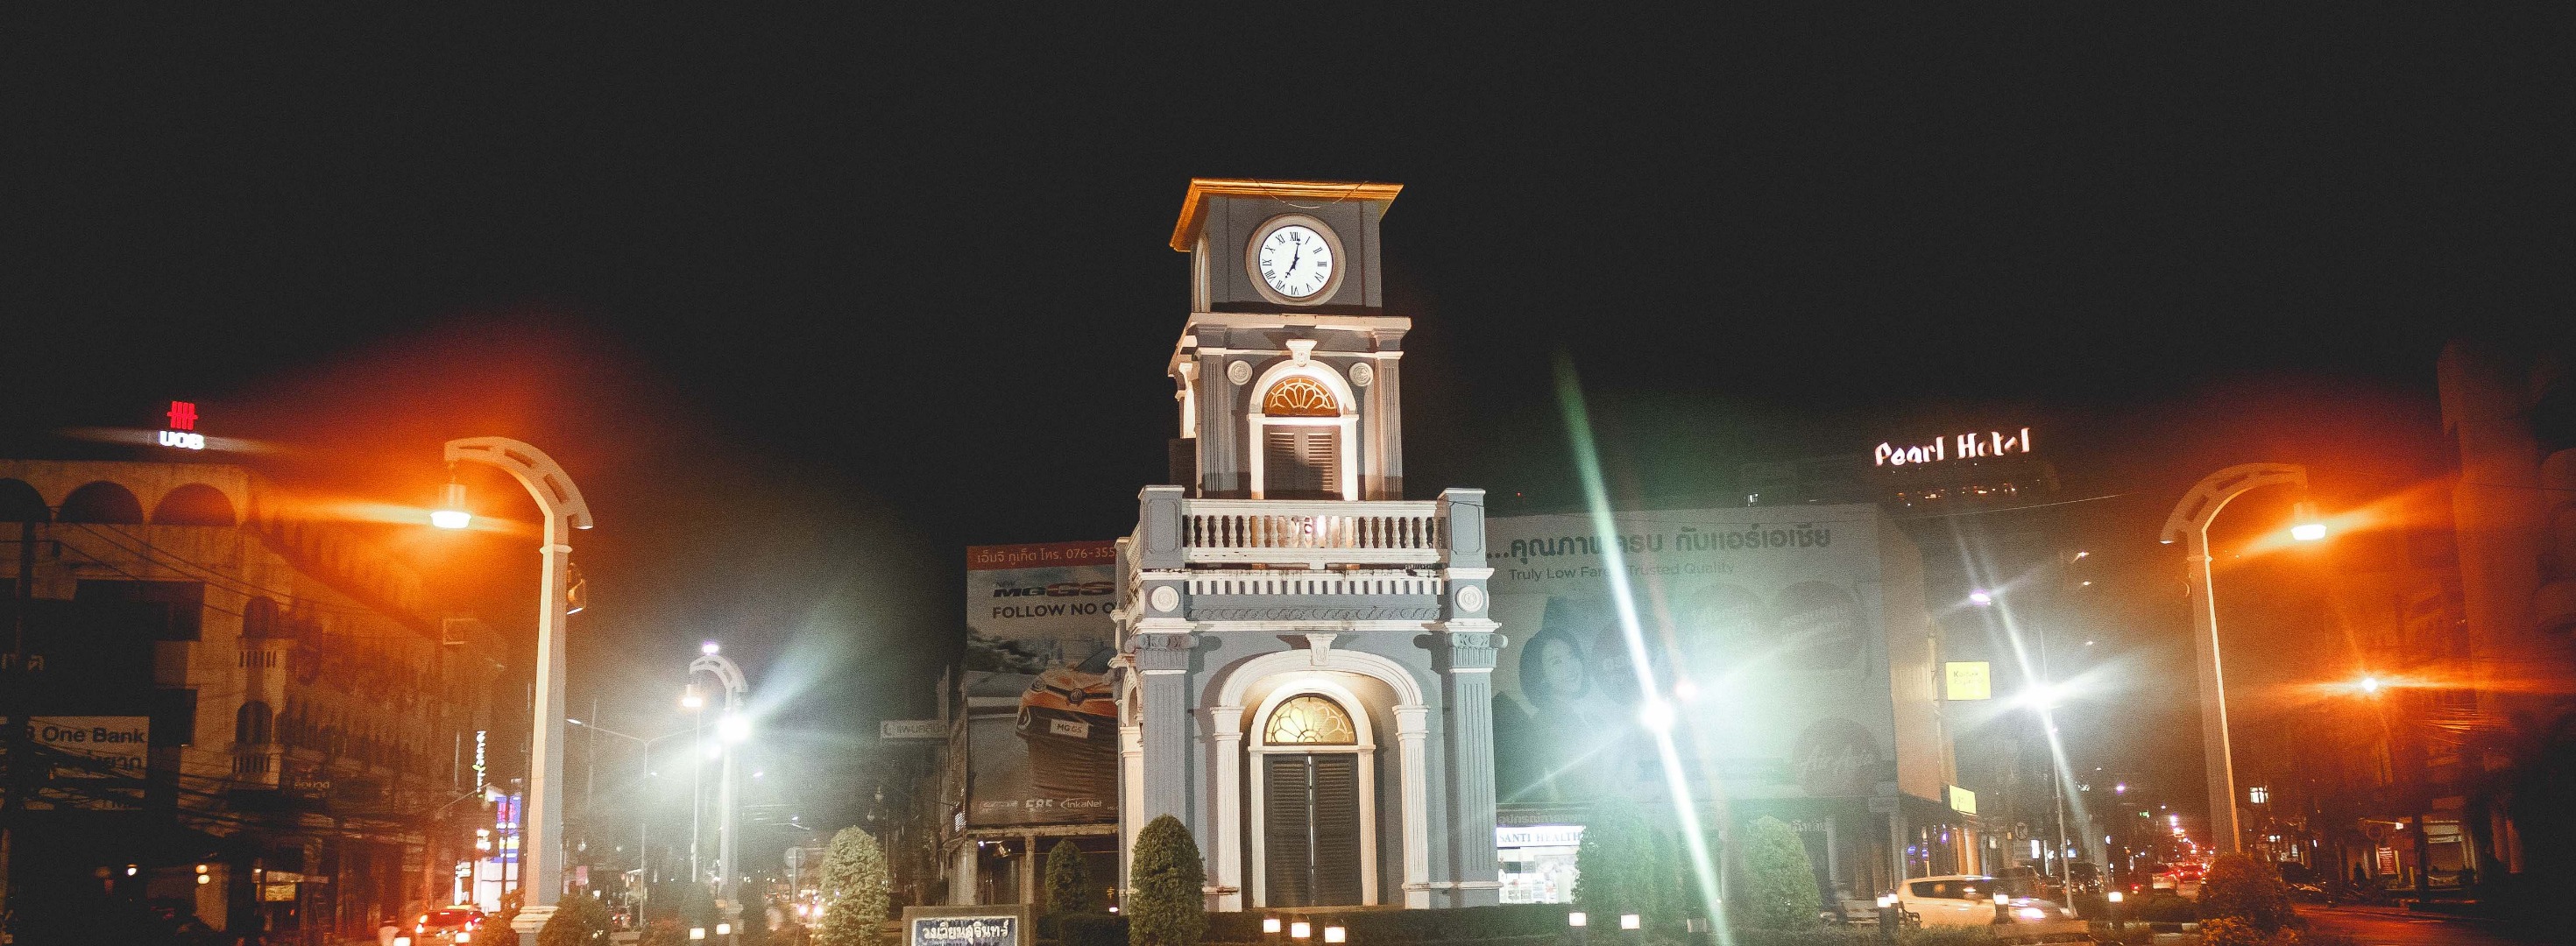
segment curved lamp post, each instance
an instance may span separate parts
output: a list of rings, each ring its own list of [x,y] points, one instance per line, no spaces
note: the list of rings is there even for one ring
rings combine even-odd
[[[534,731],[530,746],[530,781],[521,849],[523,910],[513,924],[524,946],[532,946],[535,933],[554,912],[562,884],[563,747],[565,724],[567,585],[570,549],[564,529],[592,529],[593,519],[579,491],[562,468],[538,448],[508,438],[488,437],[452,440],[444,446],[446,463],[473,462],[499,467],[513,475],[532,495],[544,517],[534,704]],[[446,491],[446,507],[433,514],[433,525],[458,530],[471,524],[461,484],[450,483]]]
[[[737,878],[735,815],[737,745],[749,737],[749,722],[742,705],[748,689],[745,677],[733,662],[719,653],[719,645],[711,640],[701,646],[701,655],[689,665],[692,681],[701,671],[714,675],[725,690],[724,712],[719,718],[717,730],[722,756],[718,801],[719,833],[717,864],[719,882],[717,896],[719,913],[739,926],[742,905],[737,901]]]
[[[2186,540],[2190,565],[2187,576],[2193,598],[2194,642],[2202,707],[2205,756],[2208,778],[2212,840],[2224,854],[2241,852],[2214,600],[2212,593],[2212,563],[2207,532],[2209,524],[2229,502],[2246,492],[2270,485],[2290,485],[2306,491],[2307,471],[2299,465],[2260,463],[2227,467],[2201,480],[2181,501],[2165,523],[2160,540],[2164,545]],[[2298,541],[2314,541],[2325,537],[2324,524],[2314,521],[2311,507],[2303,500],[2291,535]]]

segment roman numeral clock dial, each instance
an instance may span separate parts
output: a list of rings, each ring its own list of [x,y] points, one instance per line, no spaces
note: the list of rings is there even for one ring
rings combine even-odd
[[[1319,301],[1333,284],[1337,261],[1334,242],[1315,227],[1302,223],[1283,223],[1267,228],[1258,245],[1253,268],[1269,289],[1291,302]]]

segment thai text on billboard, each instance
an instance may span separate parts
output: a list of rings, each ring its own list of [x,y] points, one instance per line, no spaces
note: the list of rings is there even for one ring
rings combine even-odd
[[[962,680],[967,712],[966,738],[971,780],[965,819],[974,826],[1115,822],[1117,721],[1107,670],[1114,651],[1116,556],[1113,542],[1071,542],[1023,545],[970,547],[967,551],[967,641]]]

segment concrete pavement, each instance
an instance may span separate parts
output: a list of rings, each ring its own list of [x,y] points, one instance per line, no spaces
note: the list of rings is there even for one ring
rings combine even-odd
[[[2301,905],[2298,912],[2309,921],[2311,932],[2346,937],[2358,946],[2525,946],[2529,944],[2564,943],[2565,929],[2547,935],[2494,921],[2416,913],[2392,907],[2356,907],[2326,908]]]

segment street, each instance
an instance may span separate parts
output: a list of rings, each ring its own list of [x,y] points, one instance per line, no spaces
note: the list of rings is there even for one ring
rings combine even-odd
[[[2537,933],[2489,921],[2410,913],[2402,909],[2383,907],[2351,907],[2332,909],[2302,906],[2298,912],[2309,921],[2313,933],[2347,937],[2357,946],[2432,946],[2489,946],[2493,944],[2541,943],[2551,941]]]

